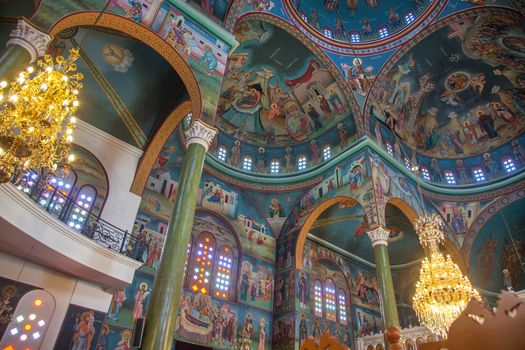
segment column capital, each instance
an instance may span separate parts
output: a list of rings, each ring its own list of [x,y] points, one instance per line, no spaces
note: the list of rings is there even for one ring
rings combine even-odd
[[[191,143],[196,143],[200,144],[205,147],[206,151],[207,151],[209,147],[217,133],[217,129],[213,128],[198,120],[192,124],[190,128],[187,129],[184,133],[186,137],[186,146],[188,147]]]
[[[17,23],[17,27],[9,34],[10,38],[7,42],[5,46],[14,45],[19,45],[29,52],[31,59],[30,63],[35,62],[39,56],[40,57],[44,55],[50,42],[53,38],[51,35],[38,29],[25,18],[20,18]]]
[[[377,245],[383,245],[387,246],[390,233],[388,230],[387,230],[382,226],[378,226],[378,227],[367,232],[367,233],[369,237],[372,242],[372,246],[374,247]]]

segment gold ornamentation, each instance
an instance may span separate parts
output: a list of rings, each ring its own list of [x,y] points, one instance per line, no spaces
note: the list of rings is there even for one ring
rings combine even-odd
[[[416,290],[413,299],[413,307],[420,321],[434,333],[446,339],[450,326],[459,316],[472,298],[480,300],[479,294],[472,286],[467,277],[462,274],[460,269],[448,255],[444,257],[439,250],[438,243],[444,242],[443,223],[440,217],[434,214],[430,216],[426,215],[416,222],[415,227],[422,245],[429,247],[431,255],[423,260],[419,279],[416,285]]]
[[[76,119],[73,115],[76,111],[79,103],[77,97],[82,85],[79,81],[83,79],[82,73],[70,74],[78,69],[74,62],[79,56],[78,50],[72,49],[68,58],[58,57],[54,60],[51,56],[47,55],[37,62],[38,70],[30,67],[25,71],[20,73],[17,79],[9,85],[4,81],[0,83],[0,182],[7,182],[15,171],[23,171],[29,168],[45,168],[53,171],[57,169],[58,163],[74,160],[74,156],[69,154],[73,138],[72,133],[75,126]],[[4,90],[9,86],[9,90],[4,94]]]

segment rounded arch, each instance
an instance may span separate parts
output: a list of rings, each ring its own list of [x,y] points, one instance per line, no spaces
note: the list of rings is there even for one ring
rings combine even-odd
[[[297,236],[295,252],[296,268],[303,270],[303,259],[301,258],[308,233],[310,229],[319,216],[327,209],[333,205],[338,203],[351,201],[359,204],[364,208],[355,198],[347,196],[335,196],[320,203],[308,216],[306,220],[301,227]]]
[[[415,209],[412,208],[407,202],[402,199],[395,197],[393,197],[388,200],[385,206],[389,204],[393,205],[402,211],[405,216],[409,219],[413,226],[415,224],[419,216]],[[387,218],[383,218],[383,223],[386,219]]]
[[[177,106],[165,119],[149,142],[139,162],[130,191],[135,194],[142,196],[149,176],[153,168],[155,162],[164,145],[180,123],[188,114],[192,112],[193,102],[188,99]]]
[[[191,69],[177,51],[158,35],[146,27],[121,16],[109,13],[104,13],[98,18],[100,11],[84,11],[71,14],[64,17],[59,20],[50,28],[49,33],[54,36],[66,29],[79,26],[90,26],[97,21],[96,26],[110,29],[122,32],[142,42],[150,47],[160,55],[170,64],[180,77],[184,84],[189,95],[195,120],[200,119],[202,108],[202,103],[201,94],[198,83]]]

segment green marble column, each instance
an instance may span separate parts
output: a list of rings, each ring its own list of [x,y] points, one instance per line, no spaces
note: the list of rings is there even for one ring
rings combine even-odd
[[[37,58],[44,55],[48,45],[52,39],[50,35],[33,26],[27,19],[23,18],[18,20],[16,28],[10,34],[10,39],[6,42],[6,47],[0,55],[0,81],[12,81],[20,71],[24,70],[31,64],[37,60]]]
[[[184,272],[187,255],[187,249],[190,239],[199,188],[206,150],[217,132],[197,120],[185,133],[187,140],[187,149],[172,212],[160,265],[157,271],[153,287],[147,315],[145,333],[141,349],[148,350],[171,350],[175,328],[177,308],[183,287]]]
[[[400,324],[397,309],[397,305],[394,292],[394,288],[391,271],[387,246],[388,244],[389,232],[380,226],[379,227],[368,232],[368,234],[372,242],[374,249],[375,260],[378,284],[381,293],[383,313],[385,325],[385,329],[392,326],[399,328]]]

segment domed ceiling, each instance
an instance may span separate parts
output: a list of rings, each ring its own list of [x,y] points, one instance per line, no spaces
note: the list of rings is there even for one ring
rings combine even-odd
[[[342,207],[338,204],[335,204],[322,213],[314,223],[310,232],[317,237],[374,264],[374,251],[370,240],[366,233],[368,228],[363,207],[358,204]],[[385,209],[386,221],[386,228],[390,231],[389,246],[390,261],[394,265],[402,264],[411,262],[423,258],[423,251],[410,221],[397,207],[388,203]]]
[[[389,39],[393,34],[401,32],[416,26],[431,14],[433,10],[441,8],[445,1],[415,0],[399,0],[394,2],[374,0],[348,0],[344,1],[334,0],[319,1],[315,0],[285,0],[284,3],[290,14],[310,32],[316,37],[335,45],[343,43],[359,46],[360,44]]]
[[[309,153],[312,144],[322,145],[327,142],[342,149],[356,132],[350,106],[346,96],[327,66],[302,43],[286,31],[273,24],[251,19],[238,24],[234,33],[240,45],[230,56],[221,92],[215,125],[221,132],[218,143],[226,145],[230,149],[235,144],[241,148],[237,153],[251,153],[255,159],[262,151],[268,159],[273,157],[284,158],[285,151],[295,157],[300,153]],[[341,132],[345,132],[344,145],[336,143]],[[316,163],[319,159],[312,158],[310,163]],[[229,165],[239,165],[236,160]],[[265,172],[263,168],[257,172]]]
[[[431,34],[423,33],[399,50],[386,65],[373,86],[364,112],[371,124],[372,133],[381,138],[378,127],[374,128],[374,117],[380,121],[410,147],[425,156],[436,158],[460,158],[482,154],[509,142],[525,130],[525,29],[522,17],[511,11],[500,9],[480,10],[468,11],[441,21],[431,28]]]

